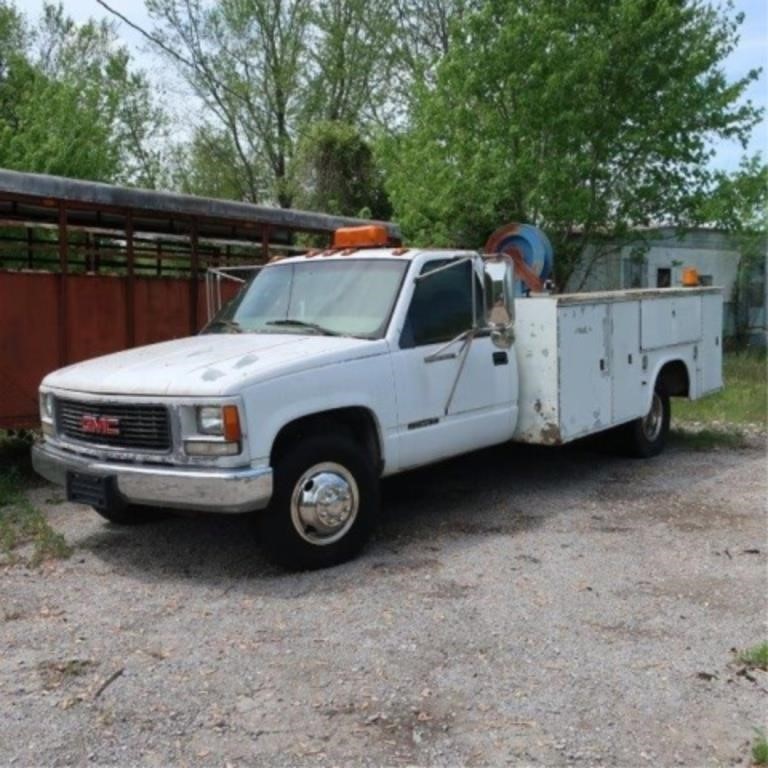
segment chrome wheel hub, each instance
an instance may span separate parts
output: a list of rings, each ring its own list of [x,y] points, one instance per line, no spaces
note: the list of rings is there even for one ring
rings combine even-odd
[[[659,436],[662,430],[664,412],[662,400],[658,393],[654,392],[650,410],[642,420],[642,428],[645,438],[650,442],[655,441]]]
[[[295,486],[291,501],[291,517],[293,525],[302,538],[315,545],[326,545],[338,541],[350,530],[357,516],[359,505],[359,493],[357,484],[351,473],[344,466],[331,462],[327,462],[315,465],[302,474]]]

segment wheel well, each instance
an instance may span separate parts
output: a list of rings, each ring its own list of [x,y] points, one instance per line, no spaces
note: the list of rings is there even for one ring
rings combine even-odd
[[[379,475],[383,469],[382,453],[376,421],[371,411],[363,407],[347,407],[308,415],[295,420],[282,427],[274,440],[270,458],[272,465],[285,453],[294,442],[315,434],[346,434],[366,450]]]
[[[675,360],[664,364],[659,373],[656,381],[661,384],[670,396],[680,396],[685,397],[689,396],[690,383],[688,370],[686,364],[680,360]]]

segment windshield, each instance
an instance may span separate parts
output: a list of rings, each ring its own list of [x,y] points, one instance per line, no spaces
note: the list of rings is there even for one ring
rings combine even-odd
[[[244,289],[209,323],[204,332],[210,333],[243,332],[276,333],[308,333],[376,338],[384,335],[408,262],[404,260],[364,259],[324,260],[318,258],[310,261],[270,265],[262,269]]]

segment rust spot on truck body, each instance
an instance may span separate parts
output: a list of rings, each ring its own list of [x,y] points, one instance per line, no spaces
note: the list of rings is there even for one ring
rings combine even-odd
[[[541,443],[549,445],[559,445],[563,443],[562,436],[558,425],[553,423],[547,423],[540,431]]]

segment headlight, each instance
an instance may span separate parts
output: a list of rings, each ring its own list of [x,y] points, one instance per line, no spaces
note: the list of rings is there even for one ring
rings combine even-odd
[[[198,406],[197,411],[197,427],[200,434],[222,436],[229,442],[238,442],[241,438],[241,431],[238,408],[234,405],[227,405],[223,406]]]
[[[52,393],[48,392],[40,392],[39,397],[40,415],[41,421],[45,422],[52,423],[54,419],[54,397]]]
[[[197,424],[199,432],[203,434],[220,435],[224,435],[224,421],[222,408],[218,406],[202,406],[197,409]]]

